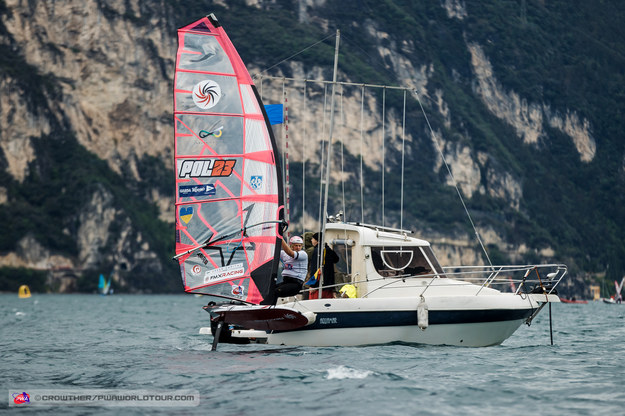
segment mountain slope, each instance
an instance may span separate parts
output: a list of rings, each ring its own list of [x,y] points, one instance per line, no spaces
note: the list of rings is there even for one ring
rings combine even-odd
[[[406,86],[416,89],[435,134],[434,138],[415,98],[407,97],[407,119],[403,225],[432,240],[445,263],[484,260],[437,149],[438,142],[493,261],[562,261],[569,264],[572,277],[564,292],[586,297],[584,283],[618,278],[625,273],[624,213],[625,145],[621,140],[624,44],[621,23],[625,8],[617,3],[483,1],[311,1],[145,2],[139,1],[39,3],[32,9],[18,0],[0,3],[1,92],[0,109],[0,255],[0,290],[14,290],[16,266],[47,274],[47,285],[67,290],[94,290],[97,274],[112,272],[119,289],[134,291],[180,291],[173,251],[171,91],[176,29],[212,11],[219,17],[253,75],[269,67],[265,74],[310,79],[331,78],[334,38],[305,49],[341,29],[340,80]],[[378,122],[367,130],[365,159],[365,220],[399,226],[401,150],[400,130],[403,99],[400,93],[369,91],[367,115]],[[346,112],[338,131],[345,144],[344,162],[347,172],[346,214],[349,220],[360,220],[359,165],[359,118]],[[306,215],[316,219],[318,158],[294,150],[291,161],[294,225],[301,221],[301,162],[307,161]],[[302,137],[301,131],[322,132],[319,123],[293,112],[293,149],[319,149],[324,136]],[[345,90],[342,102],[346,109],[360,109],[358,92]],[[341,183],[334,183],[331,213],[341,209]],[[384,166],[384,219],[381,215],[381,162]],[[272,101],[281,100],[281,92],[270,92],[268,79],[265,95]],[[381,129],[381,99],[386,102],[385,136]],[[384,139],[385,153],[378,151]]]

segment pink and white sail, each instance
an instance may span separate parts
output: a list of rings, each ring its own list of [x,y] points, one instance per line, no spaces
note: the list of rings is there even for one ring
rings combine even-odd
[[[257,304],[267,297],[270,290],[272,275],[276,272],[281,237],[278,223],[283,204],[280,172],[278,168],[276,146],[263,106],[250,76],[233,45],[215,17],[210,15],[178,30],[178,47],[174,82],[176,250],[185,291],[212,295]]]

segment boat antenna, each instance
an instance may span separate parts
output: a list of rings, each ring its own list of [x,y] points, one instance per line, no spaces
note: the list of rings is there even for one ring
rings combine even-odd
[[[340,30],[337,29],[336,33],[335,54],[334,58],[333,79],[331,96],[330,115],[330,122],[328,144],[327,148],[326,169],[326,180],[324,194],[322,222],[322,240],[318,242],[321,246],[317,253],[323,253],[323,249],[325,246],[325,240],[326,236],[325,229],[327,221],[327,215],[328,195],[330,182],[331,160],[331,156],[334,122],[334,116],[335,94],[337,78],[338,62],[338,56],[340,40]],[[319,299],[322,299],[323,272],[321,272],[321,278],[319,282]]]
[[[454,177],[449,165],[446,160],[438,139],[430,123],[416,89],[413,89],[412,91],[418,102],[427,124],[434,142],[442,160],[445,166],[455,188],[466,214],[473,229],[476,237],[480,245],[491,268],[493,268],[493,265],[486,249],[482,241],[478,231],[465,203],[457,182]]]

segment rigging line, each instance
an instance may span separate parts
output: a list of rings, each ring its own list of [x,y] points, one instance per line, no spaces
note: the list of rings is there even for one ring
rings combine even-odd
[[[404,90],[413,91],[416,87],[407,87],[386,85],[376,84],[371,84],[359,82],[336,81],[320,80],[316,80],[300,78],[296,78],[280,76],[272,76],[266,75],[260,79],[279,80],[285,80],[297,82],[307,82],[319,84],[331,84],[347,86],[364,86],[368,88],[385,88],[389,90]],[[432,102],[435,103],[435,101],[430,99],[429,97],[425,97]]]
[[[384,197],[385,187],[384,180],[385,182],[385,108],[386,92],[386,88],[383,88],[383,96],[382,105],[383,109],[382,114],[382,226],[385,226],[385,201]]]
[[[352,41],[348,36],[347,41],[350,42],[351,40],[350,46],[361,51],[368,59],[367,65],[376,69],[382,73],[387,74],[390,79],[398,79],[398,74],[384,66],[379,63],[381,61],[380,56],[374,57],[369,54],[366,50],[359,46],[357,41]],[[424,98],[430,102],[436,104],[436,101],[425,94]],[[418,87],[405,88],[407,87],[399,87],[396,89],[405,89],[412,90]],[[379,87],[384,87],[381,85],[373,85]],[[386,87],[390,89],[394,87]]]
[[[322,39],[292,55],[282,60],[270,67],[254,75],[252,78],[256,78],[258,77],[279,65],[293,58],[298,55],[330,38],[335,36],[335,34],[331,34],[326,37]]]
[[[404,89],[403,100],[403,109],[402,132],[402,157],[401,178],[401,182],[400,213],[400,229],[403,229],[403,214],[404,192],[404,178],[405,156],[405,134],[406,112],[406,92]]]
[[[341,175],[342,197],[342,204],[343,220],[345,221],[346,217],[345,202],[345,192],[344,159],[344,142],[345,141],[341,140]],[[340,107],[339,112],[341,121],[344,128],[343,98],[343,92],[344,94],[343,86],[341,86],[340,97]]]
[[[321,161],[319,167],[319,206],[318,215],[317,219],[320,227],[322,223],[322,212],[323,190],[324,167],[325,155],[325,142],[324,138],[326,137],[325,128],[326,130],[326,122],[327,100],[327,84],[324,84],[324,99],[323,108],[322,127],[321,152]],[[322,228],[318,231],[324,231]]]
[[[264,79],[262,77],[260,80],[260,92],[261,102],[263,99],[263,83]]]
[[[284,152],[285,156],[284,160],[285,166],[285,185],[286,219],[287,223],[290,223],[291,216],[290,215],[290,198],[289,157],[289,148],[288,115],[288,102],[286,90],[285,81],[283,81],[284,118],[284,140],[285,148]],[[291,236],[291,232],[289,229],[288,236],[289,238]]]
[[[479,243],[483,251],[490,266],[494,269],[492,262],[480,237],[479,233],[471,216],[465,203],[457,183],[447,162],[437,137],[431,125],[418,94],[416,90],[412,90],[413,93],[421,109],[435,144],[443,162],[452,181],[467,216],[470,222]]]
[[[330,110],[330,122],[328,138],[326,172],[326,183],[323,203],[325,211],[322,221],[322,225],[321,229],[323,229],[322,240],[318,242],[322,245],[322,251],[325,246],[325,229],[327,221],[328,201],[330,181],[331,162],[332,150],[332,144],[334,131],[335,107],[335,100],[336,84],[332,84],[332,89]],[[336,35],[333,74],[333,81],[337,81],[339,48],[340,40],[340,30],[336,29]],[[318,298],[322,299],[322,293],[324,280],[323,269],[321,269],[321,277],[319,280],[319,287]]]
[[[307,83],[304,82],[303,99],[303,107],[302,118],[303,124],[302,157],[302,231],[306,230],[305,229],[305,194],[306,196],[305,187],[305,178],[306,156],[305,152],[306,148],[306,137],[307,139],[306,130],[306,116],[307,112],[306,101]]]
[[[360,132],[360,187],[361,209],[361,222],[364,223],[364,187],[363,158],[363,145],[364,137],[363,133],[364,113],[364,99],[365,87],[363,83],[361,91],[361,109]]]

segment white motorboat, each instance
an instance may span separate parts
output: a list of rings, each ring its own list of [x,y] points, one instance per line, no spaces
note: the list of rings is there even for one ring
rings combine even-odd
[[[297,311],[309,318],[305,326],[288,330],[266,330],[232,329],[224,339],[236,338],[277,345],[336,346],[380,344],[397,342],[442,345],[470,346],[474,347],[500,344],[509,337],[524,323],[529,324],[539,311],[549,302],[560,302],[554,288],[566,273],[566,266],[557,264],[483,267],[441,267],[428,242],[409,236],[408,232],[366,225],[339,223],[327,223],[326,240],[341,257],[341,268],[348,273],[344,284],[351,284],[356,287],[357,297],[307,300],[293,299],[281,299],[278,307]],[[234,305],[207,307],[217,322],[219,316],[242,307]],[[511,282],[516,282],[517,290],[511,291]]]
[[[300,297],[283,299],[276,305],[262,305],[271,295],[278,268],[284,210],[283,183],[276,144],[267,115],[251,78],[235,49],[215,17],[210,15],[180,29],[174,93],[176,190],[176,254],[186,292],[213,296],[225,301],[205,306],[211,317],[214,336],[213,348],[220,342],[260,342],[277,345],[338,346],[381,344],[397,342],[467,346],[499,345],[524,323],[529,323],[546,304],[560,301],[554,290],[566,273],[566,266],[560,264],[507,266],[441,267],[428,241],[413,237],[409,231],[363,224],[323,221],[324,239],[341,257],[342,286],[351,285],[351,297],[306,300]]]

